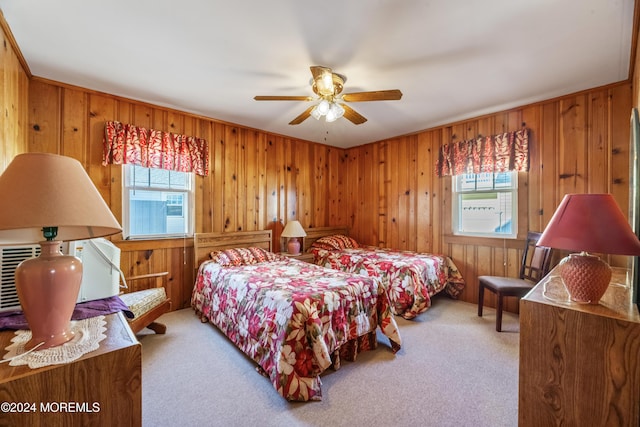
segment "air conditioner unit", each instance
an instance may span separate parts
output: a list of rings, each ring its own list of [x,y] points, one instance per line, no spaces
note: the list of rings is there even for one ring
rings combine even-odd
[[[0,247],[0,269],[1,273],[0,282],[0,311],[16,309],[20,309],[20,304],[15,286],[15,271],[18,265],[24,260],[38,256],[40,252],[40,245],[20,245],[22,246]]]
[[[81,259],[83,266],[83,276],[77,302],[83,302],[115,296],[119,293],[121,271],[119,267],[120,259],[120,250],[108,240],[101,238],[76,241],[62,243],[62,253],[73,255]],[[22,261],[39,255],[41,246],[37,245],[5,246],[0,246],[0,269],[1,273],[0,292],[0,311],[21,309],[15,286],[15,270]]]
[[[77,257],[82,261],[83,267],[83,276],[81,286],[78,297],[78,302],[83,302],[106,298],[117,295],[119,292],[121,272],[120,267],[120,249],[114,245],[111,241],[103,238],[97,238],[93,239],[73,241],[67,243],[63,243],[63,252]]]

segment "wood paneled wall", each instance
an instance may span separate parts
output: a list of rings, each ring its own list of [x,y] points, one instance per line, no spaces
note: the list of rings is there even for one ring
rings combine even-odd
[[[439,145],[452,141],[519,129],[523,125],[530,129],[531,159],[530,172],[521,177],[521,222],[534,231],[543,229],[565,192],[611,192],[624,211],[628,207],[629,115],[631,106],[638,104],[637,72],[631,81],[543,102],[344,150],[271,134],[258,130],[31,77],[6,37],[0,63],[3,114],[0,118],[0,171],[18,152],[33,151],[60,153],[80,160],[116,216],[121,219],[121,167],[101,165],[103,122],[113,120],[206,138],[210,145],[211,175],[196,178],[196,232],[275,229],[275,250],[282,221],[298,218],[304,227],[348,225],[353,236],[364,243],[403,249],[443,253],[452,257],[468,283],[460,299],[475,303],[477,291],[476,279],[479,274],[517,274],[522,244],[518,241],[495,239],[466,239],[450,236],[450,179],[435,177],[434,166]],[[168,291],[175,308],[188,307],[194,277],[193,248],[191,240],[120,241],[113,239],[122,249],[122,267],[126,275],[169,271]],[[514,300],[506,308],[518,311]],[[151,284],[137,283],[140,288]]]
[[[14,50],[10,31],[6,30],[6,24],[0,11],[0,37],[2,41],[0,48],[0,143],[0,173],[4,170],[15,155],[26,152],[27,148],[28,96],[29,76],[20,64],[19,53]]]
[[[351,233],[358,241],[385,247],[442,253],[451,256],[468,284],[460,298],[470,302],[477,302],[477,276],[485,274],[518,276],[523,241],[451,237],[451,178],[438,178],[434,171],[439,146],[454,140],[463,140],[517,130],[524,126],[530,130],[530,172],[519,174],[520,229],[526,233],[527,229],[542,231],[566,193],[612,193],[624,212],[628,212],[629,180],[629,120],[632,103],[631,83],[622,83],[432,129],[416,134],[387,140],[349,149],[345,181]],[[610,262],[626,265],[627,257],[618,257]],[[510,311],[518,311],[515,298],[507,307]],[[489,304],[496,305],[491,294]]]
[[[339,173],[346,161],[344,150],[285,137],[105,94],[35,78],[31,81],[29,93],[29,127],[28,150],[32,152],[51,152],[76,158],[81,162],[118,219],[122,220],[122,174],[120,166],[102,166],[104,123],[112,119],[144,127],[206,138],[210,147],[210,173],[208,177],[196,177],[196,232],[275,229],[278,233],[287,220],[298,219],[304,227],[339,225],[346,222],[346,211],[342,209]],[[168,292],[175,308],[188,307],[194,278],[193,247],[191,239],[179,239],[144,241],[122,241],[119,235],[111,239],[122,249],[121,266],[126,276],[169,271]],[[151,286],[141,281],[134,290]],[[277,250],[279,239],[273,239]]]
[[[566,97],[345,150],[293,139],[99,93],[33,78],[29,92],[29,151],[54,152],[74,157],[82,162],[116,216],[121,219],[121,167],[101,165],[103,128],[105,120],[113,120],[206,138],[210,142],[211,172],[207,178],[198,177],[196,189],[196,228],[197,232],[272,229],[276,231],[275,245],[282,221],[298,218],[304,227],[348,224],[353,236],[364,243],[393,248],[443,253],[452,257],[468,283],[460,299],[475,303],[477,294],[476,277],[482,274],[517,275],[522,242],[499,239],[467,239],[450,236],[450,178],[438,178],[433,171],[439,145],[458,138],[464,139],[518,129],[523,125],[530,129],[531,162],[529,174],[521,174],[521,222],[525,229],[543,230],[563,195],[572,192],[612,192],[625,212],[628,206],[629,114],[632,102],[631,83],[626,83],[592,90]],[[177,308],[188,306],[194,276],[192,241],[180,239],[142,242],[116,240],[123,251],[121,264],[127,276],[169,270],[168,291]],[[516,300],[508,302],[508,310],[517,311]],[[495,304],[490,294],[488,304]]]

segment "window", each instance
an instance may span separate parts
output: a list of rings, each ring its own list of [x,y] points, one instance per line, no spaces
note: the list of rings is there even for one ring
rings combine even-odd
[[[517,209],[517,172],[510,172],[465,174],[453,176],[453,234],[458,235],[517,238],[517,223],[518,214]]]
[[[126,238],[162,237],[191,235],[193,224],[193,182],[194,178],[192,173],[150,168],[128,164],[123,166],[124,175],[123,202],[123,233]]]

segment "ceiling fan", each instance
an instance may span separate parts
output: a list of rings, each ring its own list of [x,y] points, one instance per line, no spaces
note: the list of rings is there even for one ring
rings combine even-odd
[[[347,76],[332,72],[331,68],[320,66],[310,66],[312,77],[310,84],[317,97],[311,96],[255,96],[254,99],[260,101],[321,101],[311,106],[288,124],[293,125],[300,124],[310,116],[319,119],[324,116],[327,122],[334,121],[343,116],[356,125],[364,123],[368,120],[344,102],[380,101],[387,100],[401,100],[402,94],[399,89],[348,93],[342,94],[343,87]]]

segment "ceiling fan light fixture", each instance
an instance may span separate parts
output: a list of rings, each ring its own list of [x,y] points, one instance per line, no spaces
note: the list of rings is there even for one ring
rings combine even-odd
[[[331,106],[329,102],[325,99],[323,99],[317,106],[316,108],[321,116],[323,116],[327,114],[330,110]]]
[[[330,109],[327,113],[325,118],[327,122],[332,122],[336,120],[341,117],[344,113],[344,109],[339,105],[333,102]]]
[[[317,120],[319,120],[322,116],[322,115],[319,110],[318,106],[315,106],[310,113],[311,116]]]
[[[339,105],[336,103],[332,103],[330,110],[327,113],[325,118],[327,122],[332,122],[336,120],[341,117],[344,113],[344,109]]]
[[[339,104],[334,102],[333,107],[332,105],[332,110],[335,110],[335,115],[336,113],[337,118],[339,118],[343,116],[345,112],[344,108]]]
[[[316,80],[316,85],[317,91],[320,95],[325,96],[333,95],[334,91],[332,73],[324,73],[321,77]]]
[[[367,119],[350,107],[349,102],[400,100],[403,96],[399,89],[375,91],[354,92],[342,94],[346,76],[332,72],[331,68],[320,66],[310,66],[312,77],[309,82],[316,97],[310,96],[255,96],[254,99],[260,101],[270,101],[274,100],[287,101],[314,101],[318,102],[315,106],[311,106],[306,109],[288,124],[293,125],[298,125],[311,116],[318,120],[325,115],[326,122],[332,122],[342,117],[357,125],[365,123]]]

